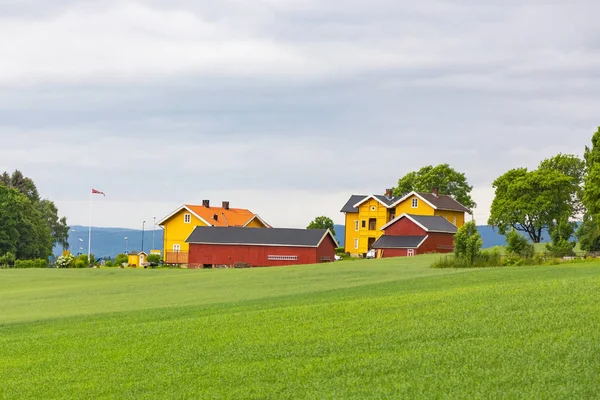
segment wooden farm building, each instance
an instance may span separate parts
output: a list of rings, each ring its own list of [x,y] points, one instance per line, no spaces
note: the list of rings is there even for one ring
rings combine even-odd
[[[420,254],[433,253],[448,253],[454,251],[454,236],[457,231],[457,227],[442,216],[430,216],[403,214],[380,228],[385,233],[372,245],[377,252],[377,258],[382,258],[404,256],[412,256]]]
[[[334,261],[335,248],[339,246],[334,236],[329,230],[323,229],[319,230],[274,228],[266,229],[249,229],[242,227],[215,227],[197,226],[186,241],[189,245],[188,268],[210,268],[217,265],[225,265],[229,266],[239,263],[246,263],[252,266],[281,266],[301,264],[310,264]]]

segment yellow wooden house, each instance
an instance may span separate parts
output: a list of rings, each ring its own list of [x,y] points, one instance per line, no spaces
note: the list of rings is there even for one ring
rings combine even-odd
[[[341,210],[345,215],[345,252],[349,253],[354,256],[365,256],[377,239],[383,235],[382,227],[386,224],[402,214],[442,216],[457,227],[461,227],[465,222],[465,213],[471,213],[468,209],[449,195],[440,195],[435,188],[431,193],[417,192],[411,192],[401,196],[392,196],[392,189],[387,189],[385,195],[352,195]]]
[[[223,201],[220,207],[216,207],[210,206],[209,200],[204,200],[202,205],[194,205],[186,204],[181,206],[157,223],[164,231],[163,247],[164,262],[168,264],[187,264],[188,259],[189,245],[186,241],[196,226],[217,226],[224,227],[228,226],[254,228],[272,228],[262,218],[247,209],[235,208],[231,208],[228,201]]]

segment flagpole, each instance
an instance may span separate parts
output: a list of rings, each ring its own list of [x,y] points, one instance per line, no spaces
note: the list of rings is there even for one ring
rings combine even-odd
[[[93,192],[94,191],[90,190],[90,200],[89,221],[89,225],[88,246],[88,263],[92,262],[91,261],[90,256],[91,258],[91,240],[92,220],[92,210]]]

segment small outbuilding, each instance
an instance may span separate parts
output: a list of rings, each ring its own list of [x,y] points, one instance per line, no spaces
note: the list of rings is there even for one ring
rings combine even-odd
[[[333,234],[327,229],[318,229],[314,230],[302,229],[273,228],[267,229],[249,229],[241,227],[213,227],[197,226],[186,241],[189,245],[189,253],[188,268],[211,268],[215,266],[232,266],[237,263],[242,263],[257,267],[294,265],[301,264],[310,264],[334,261],[335,253],[335,248],[339,246]]]
[[[143,251],[139,252],[129,252],[128,255],[128,265],[131,267],[137,267],[146,265],[147,254]]]
[[[440,216],[430,216],[403,214],[382,227],[384,234],[373,244],[373,248],[377,250],[377,258],[381,258],[407,256],[430,253],[448,253],[454,251],[454,236],[458,228],[446,219]]]

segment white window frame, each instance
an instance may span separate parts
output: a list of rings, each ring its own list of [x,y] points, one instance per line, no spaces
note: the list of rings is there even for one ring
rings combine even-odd
[[[456,216],[453,216],[453,223],[456,227],[457,220]]]
[[[359,229],[359,220],[356,220],[355,223],[355,231],[357,231],[358,233]]]
[[[357,238],[355,239],[354,240],[354,248],[357,249],[359,248],[359,239]]]
[[[418,197],[417,199],[416,197],[412,199],[412,208],[418,208]]]
[[[371,211],[376,211],[376,207],[375,206],[371,206]]]
[[[190,224],[191,222],[191,214],[187,213],[185,214],[184,215],[184,223],[186,224]]]
[[[296,255],[268,255],[268,260],[271,261],[296,261],[298,260],[298,256]]]
[[[173,244],[173,252],[180,252],[180,244]]]
[[[415,249],[407,249],[407,256],[410,257],[414,257],[415,253]]]

